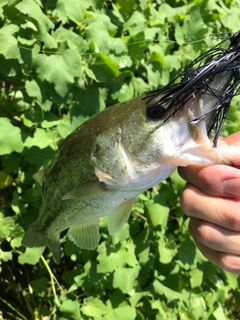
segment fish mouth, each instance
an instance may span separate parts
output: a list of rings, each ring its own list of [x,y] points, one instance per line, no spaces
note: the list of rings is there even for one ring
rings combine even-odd
[[[213,141],[213,146],[216,147],[217,141],[228,113],[232,98],[240,93],[240,31],[232,37],[233,38],[228,48],[224,49],[218,46],[222,45],[226,40],[201,55],[196,59],[171,82],[163,88],[148,92],[143,99],[146,99],[146,112],[148,117],[155,121],[162,120],[153,129],[150,133],[151,134],[157,130],[172,117],[177,117],[184,110],[188,119],[188,126],[195,127],[205,120],[208,136],[211,136],[213,129],[215,130]]]
[[[193,94],[189,95],[187,99],[185,99],[185,103],[182,107],[182,105],[173,111],[169,108],[170,111],[166,118],[154,127],[150,134],[152,134],[163,126],[167,122],[172,120],[170,119],[175,119],[179,117],[185,117],[189,132],[190,132],[193,139],[197,142],[199,134],[198,133],[199,126],[204,127],[206,132],[209,126],[208,123],[212,122],[215,117],[216,106],[215,106],[205,111],[204,100],[199,92],[196,96],[193,92]]]

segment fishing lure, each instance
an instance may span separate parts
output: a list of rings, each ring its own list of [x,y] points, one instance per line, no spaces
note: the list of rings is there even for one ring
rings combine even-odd
[[[200,92],[208,95],[214,97],[216,101],[214,105],[210,110],[206,108],[206,112],[195,119],[190,120],[190,124],[194,126],[211,114],[215,114],[211,119],[211,124],[208,131],[209,136],[215,126],[215,133],[213,141],[214,148],[217,144],[217,141],[228,112],[232,98],[240,93],[240,42],[240,32],[236,32],[231,38],[233,37],[232,41],[227,49],[220,47],[228,38],[224,39],[222,42],[201,55],[197,58],[166,86],[163,88],[151,91],[145,99],[148,106],[147,110],[147,114],[152,118],[158,119],[163,117],[167,112],[167,116],[164,121],[175,115],[177,111],[183,107],[191,98],[196,96]],[[230,80],[228,86],[224,91],[211,87],[211,84],[218,76],[219,84],[226,75]],[[170,114],[168,110],[173,110]]]

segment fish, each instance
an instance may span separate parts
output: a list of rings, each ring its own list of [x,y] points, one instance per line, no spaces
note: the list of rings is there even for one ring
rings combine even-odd
[[[220,163],[231,164],[220,148],[217,148],[217,141],[228,112],[231,100],[239,92],[240,42],[240,34],[236,33],[228,48],[214,47],[196,59],[165,87],[145,93],[130,100],[107,108],[91,117],[67,136],[58,149],[47,167],[35,174],[34,178],[42,185],[42,202],[38,218],[27,230],[22,240],[22,245],[26,247],[36,247],[47,246],[51,251],[55,262],[59,264],[61,257],[60,236],[62,231],[68,229],[68,236],[79,248],[93,250],[98,246],[100,239],[98,222],[101,217],[107,217],[108,230],[110,235],[117,233],[128,220],[136,197],[141,193],[158,184],[171,175],[178,166],[199,165],[205,166]],[[210,138],[215,129],[215,137]]]

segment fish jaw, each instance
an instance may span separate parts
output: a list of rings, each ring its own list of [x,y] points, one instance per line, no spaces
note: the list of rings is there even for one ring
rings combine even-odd
[[[222,155],[218,148],[213,148],[213,143],[208,137],[205,122],[200,122],[196,125],[192,125],[188,122],[189,117],[179,117],[181,118],[171,120],[168,125],[170,127],[168,131],[167,127],[161,133],[161,135],[166,142],[163,146],[162,153],[166,158],[168,162],[176,165],[177,166],[200,165],[204,166],[209,165],[224,163],[225,164],[230,164],[227,158]],[[172,129],[172,134],[169,135],[170,128]],[[186,130],[181,128],[189,128]]]

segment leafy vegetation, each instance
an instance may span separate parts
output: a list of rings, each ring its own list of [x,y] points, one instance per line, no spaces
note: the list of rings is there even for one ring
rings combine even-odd
[[[41,188],[32,178],[33,174],[46,165],[61,142],[71,131],[92,115],[110,105],[127,100],[145,91],[166,85],[183,67],[207,49],[217,44],[217,40],[209,35],[240,30],[240,0],[194,0],[173,1],[147,0],[1,0],[0,5],[0,103],[0,273],[0,319],[102,319],[106,320],[181,319],[237,319],[240,313],[239,300],[239,278],[217,268],[203,258],[196,248],[187,231],[188,219],[179,206],[179,199],[184,182],[175,174],[153,190],[149,190],[138,197],[129,222],[115,236],[109,237],[104,218],[101,222],[101,243],[95,251],[80,250],[66,238],[62,239],[62,262],[59,266],[54,263],[48,250],[23,248],[20,244],[24,231],[37,217],[41,202]],[[239,98],[235,98],[224,130],[225,134],[237,131],[240,125]]]

